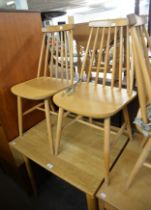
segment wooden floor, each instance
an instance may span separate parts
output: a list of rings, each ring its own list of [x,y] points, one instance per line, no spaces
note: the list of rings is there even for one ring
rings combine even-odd
[[[151,210],[151,172],[149,168],[143,167],[142,168],[137,175],[135,180],[132,183],[131,187],[127,190],[126,187],[126,183],[131,171],[134,166],[139,155],[141,150],[140,143],[140,139],[141,141],[140,135],[136,134],[135,137],[134,141],[128,143],[128,144],[124,151],[111,172],[111,181],[110,186],[107,187],[103,184],[97,194],[97,196],[100,202],[100,210],[108,209],[117,210]],[[103,202],[100,201],[103,200]]]
[[[103,149],[103,132],[78,123],[73,124],[64,130],[61,142],[60,152],[58,156],[53,156],[50,154],[47,136],[46,132],[47,132],[45,121],[43,121],[38,124],[25,133],[22,138],[17,138],[9,144],[26,156],[44,168],[66,181],[82,191],[90,195],[94,196],[99,187],[103,180],[104,174]],[[119,142],[113,147],[111,154],[111,163],[113,163],[119,154],[121,150],[127,141],[127,137],[123,136],[122,137]],[[71,119],[65,119],[66,122]],[[52,119],[55,121],[57,119]],[[113,139],[115,137],[112,135]],[[55,134],[55,127],[54,132]]]

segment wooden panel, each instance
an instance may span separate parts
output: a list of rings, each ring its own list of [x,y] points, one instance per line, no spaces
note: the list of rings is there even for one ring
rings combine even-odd
[[[41,21],[39,13],[23,12],[8,12],[0,12],[0,61],[1,59],[0,66],[0,118],[7,140],[9,141],[16,137],[18,134],[17,120],[16,97],[10,91],[10,87],[13,85],[32,78],[36,76],[38,62],[41,42]],[[25,119],[25,129],[29,128],[38,121],[42,118],[42,114],[32,113],[32,115],[28,115]],[[27,101],[24,101],[24,109],[25,109],[32,104]]]
[[[78,45],[82,45],[82,46],[86,47],[87,42],[88,40],[89,32],[89,28],[88,23],[82,23],[80,24],[75,24],[73,30],[73,36],[76,41],[78,44]]]
[[[38,124],[25,133],[21,139],[18,136],[15,140],[9,143],[23,154],[47,170],[61,178],[87,194],[94,196],[96,191],[103,180],[104,176],[103,146],[103,132],[97,130],[92,128],[88,128],[87,126],[76,123],[72,125],[63,131],[60,150],[61,150],[60,154],[56,156],[50,154],[49,144],[47,138],[45,121],[43,121]],[[111,152],[111,166],[127,141],[127,137],[122,136],[120,141],[116,144]],[[72,119],[66,119],[65,123],[69,122]],[[57,121],[54,117],[53,122]],[[113,134],[111,137],[113,138]],[[55,128],[54,133],[55,135]]]
[[[100,210],[105,210],[103,209],[110,210],[149,210],[151,209],[151,205],[150,198],[151,190],[150,185],[151,187],[150,171],[148,168],[144,167],[140,170],[135,179],[132,183],[131,187],[128,189],[126,188],[126,184],[131,172],[141,151],[141,147],[140,144],[142,139],[142,135],[136,134],[135,133],[134,140],[130,142],[129,143],[125,149],[121,156],[113,168],[110,175],[111,179],[111,181],[110,186],[107,187],[103,184],[101,188],[99,190],[97,194],[97,196],[99,200]],[[149,162],[151,159],[151,157],[149,157]]]

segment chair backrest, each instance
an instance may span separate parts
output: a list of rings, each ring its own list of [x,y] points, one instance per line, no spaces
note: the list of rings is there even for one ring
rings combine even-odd
[[[141,117],[145,124],[146,123],[148,122],[147,109],[147,105],[151,104],[151,72],[150,74],[151,69],[150,60],[148,54],[151,43],[145,27],[146,19],[145,21],[144,17],[139,17],[135,15],[130,15],[129,17],[128,15],[129,23],[132,26],[130,30],[131,34],[132,44],[132,49],[133,53],[135,70],[136,76],[137,85],[138,93],[140,107]]]
[[[130,53],[130,49],[129,44],[130,44],[129,35],[129,30],[128,23],[127,19],[113,19],[115,20],[110,20],[94,21],[89,23],[90,31],[85,56],[82,67],[81,72],[81,79],[86,71],[87,72],[87,82],[91,81],[91,75],[92,71],[96,70],[95,84],[97,84],[99,80],[99,75],[101,71],[103,74],[103,86],[107,85],[107,73],[110,72],[110,83],[111,87],[118,86],[120,90],[122,87],[122,82],[124,71],[126,74],[126,86],[129,93],[132,91],[132,87],[131,74],[131,69],[133,72],[133,65],[131,65]]]
[[[38,70],[37,76],[48,76],[56,78],[67,79],[73,80],[73,46],[72,48],[73,42],[73,25],[69,24],[64,24],[66,25],[53,26],[49,26],[45,28],[42,29],[43,35],[42,43],[39,61]]]

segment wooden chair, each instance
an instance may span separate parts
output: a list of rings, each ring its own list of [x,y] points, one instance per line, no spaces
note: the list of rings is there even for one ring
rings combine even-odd
[[[143,135],[145,140],[145,144],[139,157],[131,173],[127,183],[127,187],[129,188],[133,180],[135,179],[136,175],[142,166],[145,166],[151,168],[151,164],[147,163],[146,160],[151,150],[151,128],[149,124],[150,123],[149,114],[149,107],[151,103],[151,66],[148,54],[151,44],[150,40],[145,27],[146,19],[145,21],[144,17],[139,17],[135,15],[130,15],[129,17],[128,15],[130,25],[132,25],[131,31],[132,43],[132,47],[134,60],[134,64],[136,73],[136,77],[138,93],[140,108],[137,115],[136,120],[139,120],[140,123],[137,124],[137,128]]]
[[[22,117],[36,109],[40,110],[45,112],[47,127],[48,137],[50,145],[51,152],[53,155],[53,143],[51,127],[51,123],[50,114],[56,114],[52,102],[52,96],[58,92],[68,87],[72,84],[73,78],[73,74],[72,43],[72,31],[73,27],[69,24],[65,25],[57,26],[49,26],[42,30],[43,34],[42,44],[41,49],[38,67],[37,77],[33,79],[16,85],[11,88],[12,93],[17,96],[18,113],[18,117],[19,135],[22,136],[23,134],[23,121]],[[22,99],[37,100],[39,104],[23,112],[22,107]]]
[[[132,89],[131,72],[133,72],[133,67],[131,64],[129,45],[129,30],[127,24],[127,20],[119,19],[116,20],[89,22],[90,32],[89,37],[87,45],[85,58],[82,66],[80,79],[81,77],[81,81],[86,70],[88,72],[87,81],[85,82],[82,81],[76,86],[71,94],[66,94],[62,92],[59,93],[54,96],[53,99],[56,105],[59,106],[59,111],[57,129],[55,144],[55,154],[58,154],[61,136],[63,116],[64,110],[67,110],[78,115],[71,123],[77,121],[81,123],[85,124],[97,129],[104,131],[104,156],[105,174],[105,178],[107,185],[109,182],[109,174],[110,152],[110,145],[114,143],[110,141],[110,131],[117,134],[115,141],[122,135],[126,128],[130,139],[132,139],[131,129],[127,107],[128,104],[132,101],[136,94]],[[124,118],[124,122],[122,126],[118,130],[118,132],[111,131],[112,127],[110,124],[111,120],[111,117],[118,113],[122,110]],[[102,84],[98,84],[99,76],[99,72],[102,71],[101,61],[103,56],[102,56],[105,51],[105,64],[103,70],[104,75]],[[125,64],[126,62],[127,80],[127,84],[126,88],[122,88],[122,72],[125,71]],[[90,78],[93,65],[96,61],[95,58],[97,55],[96,73],[96,77],[93,83]],[[92,123],[92,119],[103,119],[103,125],[102,127]],[[114,38],[113,49],[110,56],[109,55],[111,33]],[[89,58],[89,48],[91,48],[91,57],[88,69],[85,68],[87,61]],[[110,84],[107,85],[107,72],[110,71],[111,75]],[[126,57],[124,57],[124,40],[126,40]],[[90,120],[90,122],[83,120],[83,117],[88,117]],[[112,60],[113,69],[110,69],[109,64]],[[120,51],[116,51],[117,44],[119,44]],[[104,42],[106,44],[104,47]],[[117,68],[117,63],[119,64]],[[68,125],[63,126],[67,127]]]

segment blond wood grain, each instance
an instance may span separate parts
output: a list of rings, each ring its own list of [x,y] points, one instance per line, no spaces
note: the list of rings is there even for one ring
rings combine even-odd
[[[97,193],[97,197],[100,203],[104,202],[106,207],[107,206],[111,207],[106,209],[123,210],[133,210],[135,209],[140,210],[144,209],[146,210],[150,210],[151,208],[150,196],[151,192],[150,183],[150,170],[145,167],[142,168],[137,175],[132,185],[128,190],[126,187],[126,183],[133,167],[136,162],[141,150],[140,143],[142,139],[142,135],[135,134],[134,137],[134,141],[130,141],[119,159],[113,168],[110,174],[111,179],[111,183],[108,187],[103,184],[100,188]],[[149,154],[149,160],[151,160],[151,156]],[[101,207],[100,210],[102,210]]]
[[[46,40],[45,39],[46,43],[45,52],[44,65],[44,71],[43,76],[45,76],[46,77],[48,73],[48,63],[49,49],[49,41],[48,36]],[[52,47],[53,49],[53,44]]]
[[[96,198],[91,196],[87,194],[86,195],[87,205],[87,209],[90,210],[97,210],[97,202]]]
[[[65,24],[63,25],[50,26],[46,26],[48,27],[42,29],[42,32],[47,33],[59,32],[64,31],[69,31],[73,29],[73,25],[71,24]]]
[[[58,46],[59,48],[59,42],[58,44],[59,40],[59,34],[57,35],[56,46],[56,61],[55,72],[56,76],[55,74],[56,78],[58,78],[58,56],[59,58],[58,54],[59,56],[59,51]]]
[[[137,83],[139,84],[137,88],[138,89],[139,101],[141,112],[141,116],[144,122],[146,123],[147,121],[146,104],[146,99],[147,101],[146,94],[144,92],[145,89],[144,84],[144,80],[142,83],[143,78],[142,76],[142,72],[140,71],[140,67],[137,56],[136,57],[137,50],[133,42],[132,41],[133,54],[134,58],[134,62],[136,70],[135,73],[136,71],[136,75]]]
[[[90,44],[93,32],[93,28],[91,28],[90,31],[89,37],[86,49],[85,54],[84,61],[83,61],[81,70],[80,75],[81,79],[83,76],[83,75],[85,68],[86,63],[89,51]]]
[[[103,74],[104,72],[103,79],[103,86],[107,85],[106,84],[106,77],[108,69],[109,61],[109,54],[110,42],[111,32],[111,28],[110,27],[106,29],[107,31],[107,40],[106,47],[105,51],[106,49],[105,56],[105,60],[104,71]]]
[[[113,57],[114,55],[113,60],[113,65],[112,69],[113,73],[112,71],[112,77],[111,86],[113,89],[115,80],[116,66],[116,61],[117,63],[116,58],[117,55],[116,54],[117,46],[116,48],[117,44],[117,27],[115,27],[114,38],[114,48]]]
[[[109,85],[104,87],[101,85],[96,85],[92,83],[87,83],[83,82],[77,85],[75,92],[70,95],[63,94],[63,92],[61,92],[57,94],[53,97],[55,104],[65,109],[66,110],[68,110],[77,114],[94,118],[103,118],[114,115],[116,113],[121,110],[127,104],[136,96],[136,92],[134,90],[131,96],[128,95],[126,89],[122,89],[120,92],[119,89],[115,87],[112,90]]]
[[[102,48],[103,50],[103,45],[105,32],[105,28],[102,29],[102,34],[100,44],[99,51],[101,52],[99,54],[97,67],[96,72],[96,76],[95,83],[97,84],[98,83],[98,79],[99,75],[100,65],[102,58],[103,51]]]
[[[67,35],[66,33],[64,38],[65,40],[65,50],[64,48],[65,54],[65,67],[67,78],[68,79],[69,78],[68,71],[68,60],[67,49],[68,47],[67,40],[68,42]]]
[[[39,77],[41,78],[36,78],[25,82],[14,86],[11,89],[11,90],[14,94],[23,98],[25,98],[35,100],[39,100],[47,98],[62,90],[71,85],[70,80],[61,79],[57,79],[48,77]]]
[[[62,26],[50,26],[43,30],[43,37],[42,44],[39,61],[37,77],[31,80],[15,85],[11,89],[12,93],[18,97],[18,117],[19,135],[21,136],[23,133],[23,121],[22,116],[29,113],[37,108],[37,109],[41,111],[45,111],[45,114],[47,126],[47,131],[50,150],[51,154],[55,153],[54,152],[54,148],[52,136],[51,126],[50,111],[50,107],[52,107],[53,112],[54,110],[52,105],[52,101],[49,105],[50,99],[54,94],[72,85],[73,79],[73,64],[72,66],[73,58],[72,60],[73,52],[72,44],[73,39],[72,34],[72,25],[64,25]],[[44,100],[44,109],[38,106],[38,105],[31,108],[27,110],[23,114],[21,107],[22,107],[21,100],[23,98],[33,100]],[[69,65],[67,64],[64,72],[64,57],[68,55]],[[66,54],[65,51],[66,44],[69,39],[69,45],[66,49]],[[70,73],[70,81],[68,75]],[[64,44],[64,39],[66,40]],[[61,68],[59,67],[61,63]],[[61,34],[61,39],[60,36],[60,32]],[[57,54],[57,59],[56,57]]]
[[[59,148],[61,135],[62,125],[64,111],[60,106],[59,110],[58,119],[58,124],[56,133],[55,146],[55,155],[59,154],[58,153],[58,150]]]
[[[131,61],[131,57],[127,57],[128,52],[124,58],[124,44],[125,34],[127,27],[127,21],[123,22],[124,21],[114,20],[109,21],[98,21],[89,23],[90,28],[90,32],[84,58],[80,76],[81,81],[78,83],[71,93],[66,93],[62,91],[56,94],[53,98],[54,102],[58,107],[78,115],[91,118],[99,118],[105,120],[104,151],[105,178],[107,185],[109,182],[109,170],[110,136],[109,138],[110,131],[110,127],[109,122],[111,117],[126,107],[132,100],[136,96],[136,92],[133,91],[131,95],[129,90],[126,84],[126,88],[122,88],[122,75],[125,68],[125,64],[127,60]],[[99,75],[100,69],[103,69],[103,85],[97,84],[99,79]],[[129,134],[130,134],[130,124],[127,115],[125,119]],[[108,81],[107,76],[108,72],[111,76],[111,85],[107,87]],[[93,81],[92,74],[95,69],[96,73],[95,83],[90,82]],[[58,126],[59,134],[56,135],[60,138],[60,121],[58,117]],[[111,48],[117,48],[117,44],[119,44],[119,56],[117,56],[117,50]],[[82,79],[85,74],[87,77],[84,83]],[[114,79],[117,74],[116,83],[115,85]],[[61,141],[57,137],[57,143]],[[97,127],[95,124],[95,126],[91,125],[91,127]],[[57,144],[57,153],[59,148]],[[77,120],[82,123],[81,119]],[[119,63],[119,67],[117,67],[117,63]],[[128,112],[123,112],[127,114],[128,116]],[[113,66],[114,69],[112,69],[112,62]],[[89,123],[83,122],[84,124]],[[128,42],[127,45],[131,43]],[[121,130],[124,131],[124,128]],[[62,153],[62,150],[59,151]]]
[[[129,138],[131,140],[133,140],[132,132],[131,125],[128,112],[127,106],[125,106],[122,111],[123,111],[123,115],[125,123],[126,123],[126,127],[128,132]]]
[[[73,70],[74,72],[73,65],[73,31],[71,31],[73,30],[69,31],[69,34],[70,36],[68,40],[69,44],[68,49],[69,47],[69,52],[70,58],[69,56],[70,68],[70,79],[72,84],[73,82],[74,75]]]
[[[123,27],[120,27],[120,32],[119,30],[120,36],[120,44],[119,55],[120,53],[119,58],[119,88],[121,91],[122,83],[122,71],[123,57]],[[128,60],[130,59],[128,58],[127,58]]]
[[[88,74],[87,82],[89,82],[91,74],[91,71],[94,60],[94,58],[96,50],[96,46],[98,39],[99,32],[99,28],[97,28],[96,35],[95,36],[94,43],[92,51],[92,55],[91,55],[89,67]]]
[[[38,66],[37,77],[41,76],[40,75],[42,63],[42,61],[44,53],[45,41],[46,37],[45,36],[47,35],[44,35],[42,40],[42,44],[40,54]]]
[[[91,21],[89,24],[90,27],[109,27],[122,26],[126,26],[128,24],[128,20],[125,18],[120,18],[118,19],[111,19],[101,20],[95,21]]]
[[[44,120],[38,124],[25,133],[24,134],[23,139],[17,138],[10,144],[27,157],[35,162],[47,170],[53,173],[82,191],[89,195],[94,196],[97,189],[104,178],[104,167],[103,154],[104,156],[103,147],[103,134],[104,133],[92,128],[88,130],[87,126],[76,123],[67,129],[66,128],[62,134],[61,141],[60,149],[63,151],[56,156],[50,154],[49,144],[47,139],[47,135],[45,131],[46,124]],[[128,137],[122,136],[120,141],[116,145],[113,149],[110,155],[111,160],[110,163],[110,167],[113,163],[113,162],[123,147]],[[47,168],[49,163],[53,165],[52,169]],[[69,122],[71,119],[66,118],[65,123]],[[55,127],[53,130],[53,134],[57,133]],[[57,119],[54,117],[52,123]],[[115,136],[111,134],[111,139]]]
[[[145,27],[143,21],[142,22],[142,23],[136,19],[136,26],[131,27],[132,45],[133,52],[134,58],[134,64],[135,68],[137,85],[138,89],[138,95],[140,107],[140,109],[136,117],[142,120],[144,124],[146,124],[150,122],[148,114],[147,105],[151,103],[151,92],[150,94],[151,87],[150,66],[150,62],[148,54],[148,48],[149,44],[147,43],[146,45],[146,41],[151,41],[147,39],[146,35],[146,33],[144,37],[144,32],[143,28]],[[147,141],[144,147],[141,152],[141,153],[133,169],[127,182],[127,188],[129,188],[132,183],[137,176],[138,170],[140,174],[140,168],[142,171],[142,166],[147,164],[145,162],[148,156],[151,149],[151,146],[150,131],[148,131],[148,135],[146,139]],[[146,137],[143,132],[143,130],[141,126],[137,126],[138,130],[142,132],[145,138]],[[135,14],[134,16],[130,16],[129,21],[131,24],[133,21],[133,17],[136,18]],[[141,17],[138,19],[141,20]],[[144,141],[143,139],[143,143],[144,145]]]
[[[129,188],[136,177],[136,175],[142,166],[146,164],[145,162],[151,150],[151,138],[149,138],[140,155],[130,175],[127,182],[127,188]]]
[[[105,181],[106,185],[109,185],[109,170],[110,166],[109,168],[110,160],[110,118],[105,118],[104,121],[104,161],[105,165],[104,163],[105,167]]]
[[[45,114],[46,120],[47,129],[48,137],[50,148],[51,154],[54,154],[54,147],[53,140],[52,131],[52,127],[50,115],[49,102],[48,98],[47,100],[46,98],[44,101]]]
[[[52,33],[51,40],[52,44],[51,51],[51,55],[49,56],[51,56],[50,60],[51,58],[50,67],[50,77],[52,77],[53,71],[53,63],[54,49],[54,41],[55,43],[54,37],[54,33]],[[50,41],[48,38],[48,43]],[[58,40],[57,41],[58,43]],[[49,47],[49,44],[48,45]],[[57,49],[56,48],[56,50],[57,50]]]
[[[70,24],[74,24],[74,16],[68,16],[68,23]]]

